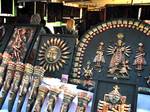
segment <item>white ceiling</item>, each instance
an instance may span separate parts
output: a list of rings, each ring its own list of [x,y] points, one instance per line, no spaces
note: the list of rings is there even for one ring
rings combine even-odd
[[[24,2],[22,1],[29,2],[34,1],[49,2],[62,2],[66,5],[78,7],[86,7],[90,10],[99,10],[105,6],[105,5],[112,4],[127,4],[131,5],[132,3],[132,5],[137,4],[146,4],[150,5],[150,0],[18,0],[18,2]]]

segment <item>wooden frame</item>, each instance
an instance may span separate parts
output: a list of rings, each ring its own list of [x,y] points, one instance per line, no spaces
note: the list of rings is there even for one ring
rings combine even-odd
[[[61,75],[64,74],[70,74],[70,70],[72,65],[72,60],[74,55],[75,41],[75,37],[72,35],[41,35],[39,42],[38,49],[37,47],[35,62],[34,64],[37,65],[44,66],[45,70],[46,68],[45,76],[52,77],[50,76],[54,77],[61,78]]]
[[[1,27],[0,32],[0,52],[3,53],[6,46],[12,33],[13,29],[14,26],[12,25],[4,24],[0,26]]]
[[[5,45],[5,49],[4,52],[8,52],[12,57],[13,61],[19,61],[24,62],[26,61],[26,57],[30,54],[31,48],[32,48],[35,41],[37,37],[41,27],[37,25],[15,25],[12,33],[6,46]]]

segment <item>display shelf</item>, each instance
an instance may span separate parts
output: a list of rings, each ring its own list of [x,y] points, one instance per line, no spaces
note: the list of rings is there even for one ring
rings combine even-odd
[[[46,87],[57,86],[66,86],[66,88],[75,93],[82,92],[84,92],[91,96],[92,99],[93,93],[79,89],[76,88],[77,85],[69,84],[65,84],[61,82],[60,81],[59,79],[51,78],[47,78],[45,77],[42,82],[42,84],[46,86]],[[59,95],[54,108],[53,112],[59,112],[61,108],[61,106],[63,102],[64,97],[64,93],[62,91]],[[69,108],[68,112],[76,112],[78,102],[78,98],[77,96],[75,97],[74,98]],[[41,110],[42,112],[46,112],[47,107],[48,103],[49,96],[47,94],[47,97],[45,99],[43,104],[42,105]],[[10,93],[7,96],[7,97],[2,108],[2,110],[8,110],[8,101]],[[27,94],[26,97],[25,102],[24,100],[23,106],[21,112],[26,112],[27,100],[27,98],[29,94]],[[18,99],[18,93],[12,110],[14,112],[16,112],[17,105]],[[88,103],[88,106],[86,108],[86,112],[91,112],[92,100]]]

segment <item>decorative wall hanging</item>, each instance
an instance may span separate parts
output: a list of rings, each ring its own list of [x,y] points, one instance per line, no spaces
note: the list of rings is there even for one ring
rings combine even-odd
[[[35,26],[31,25],[29,26],[25,25],[27,26],[23,26],[19,25],[21,26],[15,26],[14,30],[6,48],[5,51],[9,53],[12,57],[13,61],[18,62],[16,61],[24,62],[27,55],[29,55],[29,51],[36,39],[38,31],[39,31],[40,27],[39,26]]]
[[[72,61],[73,51],[74,53],[75,38],[70,35],[43,35],[42,37],[41,35],[39,46],[37,53],[36,64],[37,65],[43,66],[45,68],[46,72],[45,76],[50,76],[62,78],[61,77],[62,74],[66,74],[70,73],[70,69]]]
[[[137,72],[138,76],[141,76],[141,73],[140,72],[144,69],[144,65],[146,65],[145,54],[144,47],[143,43],[139,43],[138,46],[138,50],[137,48],[135,59],[133,65],[135,65],[135,69],[136,69],[138,73]]]
[[[108,55],[112,55],[109,66],[109,70],[108,71],[110,74],[107,76],[114,77],[124,78],[128,77],[128,70],[130,69],[129,64],[129,60],[126,59],[126,55],[127,56],[129,57],[129,53],[131,53],[131,51],[130,46],[125,46],[125,43],[123,41],[124,35],[122,33],[118,33],[117,36],[117,43],[116,41],[115,46],[109,46],[108,49]]]
[[[66,64],[66,60],[68,60],[70,52],[69,51],[69,47],[68,47],[66,42],[63,40],[59,38],[52,38],[48,40],[47,41],[47,42],[43,44],[40,48],[38,56],[38,60],[40,61],[39,65],[43,66],[44,68],[50,72],[52,71],[55,72],[53,71],[58,71],[59,69],[63,67],[64,64]]]
[[[97,112],[110,112],[108,111],[117,112],[131,112],[131,106],[130,104],[126,104],[126,96],[123,96],[120,94],[118,85],[116,85],[113,87],[113,91],[112,91],[109,93],[104,95],[104,101],[100,100],[99,99],[98,105]]]
[[[95,65],[96,70],[99,72],[101,72],[103,62],[104,63],[105,63],[104,54],[104,43],[102,42],[101,41],[98,47],[96,52],[96,56],[95,56],[93,61]]]
[[[150,46],[148,42],[150,41],[150,26],[147,24],[141,21],[132,19],[116,19],[114,20],[110,20],[95,26],[88,30],[82,37],[77,47],[74,60],[71,77],[70,80],[72,83],[82,83],[83,77],[83,69],[87,63],[87,60],[92,60],[92,64],[90,65],[94,67],[92,79],[106,80],[110,80],[119,79],[116,81],[123,82],[136,83],[137,79],[137,73],[134,68],[137,68],[133,64],[135,59],[137,47],[138,44],[141,43],[144,45],[144,49],[146,49],[146,55],[146,59],[147,65],[149,65],[150,59],[148,58],[147,57],[150,57],[150,52],[149,48]],[[97,55],[98,57],[98,46],[99,48],[101,42],[104,43],[103,50],[101,50],[105,61],[105,63],[101,63],[101,67],[100,72],[98,72],[99,68],[95,69],[98,64],[98,62],[96,65],[95,59]],[[146,65],[145,68],[143,63],[144,70],[141,72],[146,75],[143,76],[147,76],[148,70]],[[144,77],[142,77],[138,80],[140,81],[139,86],[143,85],[145,87],[144,82],[140,82],[142,81]],[[129,80],[124,80],[124,79],[128,79]]]

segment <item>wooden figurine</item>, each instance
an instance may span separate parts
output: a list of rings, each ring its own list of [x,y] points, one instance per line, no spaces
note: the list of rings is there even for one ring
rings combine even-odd
[[[17,97],[17,91],[18,93],[20,82],[21,84],[22,77],[24,74],[24,64],[20,62],[17,62],[16,65],[16,69],[13,80],[12,85],[11,83],[10,93],[8,105],[8,110],[11,111],[12,111],[13,106],[15,101],[16,95]]]
[[[137,66],[136,67],[135,69],[138,71],[138,76],[141,76],[140,72],[144,69],[144,65],[146,65],[145,54],[144,50],[144,46],[143,43],[139,43],[138,46],[138,50],[137,48],[135,59],[133,65]]]
[[[6,98],[8,93],[11,86],[11,83],[14,77],[15,69],[16,64],[13,62],[11,60],[8,64],[7,70],[6,73],[6,77],[4,83],[2,87],[1,92],[2,93],[0,99],[0,109],[1,109],[4,102]]]
[[[86,107],[87,107],[89,102],[91,101],[91,97],[85,92],[79,92],[78,95],[78,104],[76,112],[86,112]]]
[[[5,51],[2,55],[2,62],[0,66],[0,90],[4,82],[4,79],[7,68],[9,60],[10,62],[12,58],[11,55],[10,55],[6,52]]]
[[[60,93],[60,89],[56,87],[51,87],[49,93],[50,93],[49,96],[47,107],[47,112],[53,112],[53,110],[55,106],[58,96]]]
[[[25,99],[25,97],[28,91],[29,86],[33,72],[33,66],[30,64],[29,63],[25,64],[25,66],[24,74],[19,90],[19,97],[17,106],[17,110],[18,112],[21,111],[22,106]]]
[[[35,66],[34,69],[33,76],[33,80],[31,84],[31,90],[29,92],[29,96],[28,97],[26,110],[29,111],[31,111],[32,107],[33,106],[38,92],[38,88],[41,83],[41,81],[45,72],[45,69],[43,67],[39,66]]]
[[[63,104],[62,104],[60,112],[68,112],[70,105],[72,101],[75,96],[73,93],[67,90],[66,91],[65,89],[64,94]]]
[[[97,49],[96,56],[95,56],[93,61],[95,64],[95,66],[99,73],[100,72],[101,72],[102,63],[105,63],[104,54],[104,43],[102,42],[101,41],[99,46],[98,47],[98,51]]]
[[[41,108],[44,101],[49,90],[48,89],[48,88],[43,85],[40,85],[40,86],[38,90],[38,95],[37,95],[35,103],[33,107],[32,112],[41,112]]]

